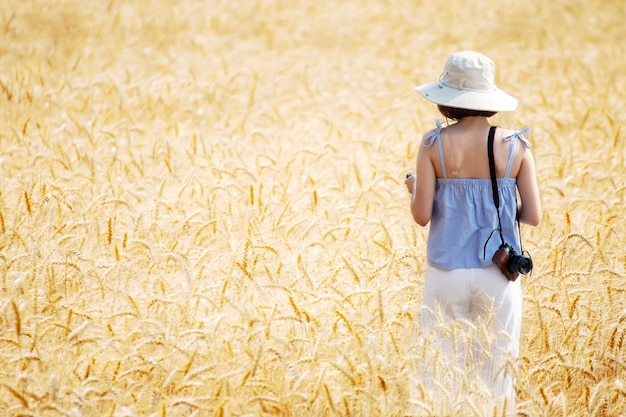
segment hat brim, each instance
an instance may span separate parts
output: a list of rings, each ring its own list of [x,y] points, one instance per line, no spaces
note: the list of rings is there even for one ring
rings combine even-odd
[[[492,91],[485,92],[470,90],[463,90],[450,87],[438,81],[414,87],[426,100],[444,106],[465,109],[483,111],[512,111],[516,109],[518,105],[518,100],[498,88]]]

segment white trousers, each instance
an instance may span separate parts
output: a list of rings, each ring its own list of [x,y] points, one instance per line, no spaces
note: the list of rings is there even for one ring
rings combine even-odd
[[[521,277],[514,282],[508,281],[496,266],[474,269],[442,270],[429,266],[425,274],[419,345],[423,352],[415,356],[418,363],[417,380],[419,387],[418,402],[429,411],[426,415],[433,414],[457,415],[453,405],[476,400],[467,398],[475,395],[486,407],[498,407],[498,415],[514,414],[515,400],[514,377],[516,360],[519,354],[522,308]],[[493,415],[492,408],[485,413]],[[415,388],[410,395],[414,398]]]

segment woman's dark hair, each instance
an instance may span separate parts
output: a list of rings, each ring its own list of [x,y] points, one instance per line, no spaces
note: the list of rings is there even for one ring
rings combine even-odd
[[[494,111],[484,111],[465,109],[443,106],[438,104],[438,109],[444,117],[455,120],[459,120],[465,117],[490,117],[498,113]]]

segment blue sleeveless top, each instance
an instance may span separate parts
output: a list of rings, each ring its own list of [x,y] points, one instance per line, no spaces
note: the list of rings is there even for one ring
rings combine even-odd
[[[429,147],[437,140],[444,178],[436,178],[434,201],[427,245],[427,263],[439,269],[449,270],[463,268],[482,268],[492,264],[491,258],[501,243],[498,227],[498,220],[493,198],[491,180],[487,178],[447,178],[446,168],[441,140],[441,123],[437,121],[437,128],[427,135],[422,142],[422,146]],[[509,177],[518,139],[527,149],[531,146],[524,135],[531,130],[527,128],[516,132],[501,140],[510,142],[509,155],[505,176],[497,179],[500,198],[500,213],[504,240],[514,248],[518,254],[521,253],[519,232],[516,223],[517,206],[516,193],[516,178]]]

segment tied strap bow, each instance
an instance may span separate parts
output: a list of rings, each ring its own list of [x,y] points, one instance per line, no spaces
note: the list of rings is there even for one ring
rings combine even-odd
[[[439,120],[435,120],[436,126],[436,128],[425,136],[421,143],[423,147],[430,147],[434,143],[436,139],[440,137],[442,126],[441,122]]]
[[[527,149],[530,148],[530,142],[522,135],[529,133],[531,128],[527,127],[523,129],[518,131],[517,131],[510,135],[502,139],[505,141],[511,141],[514,139],[518,139]]]

